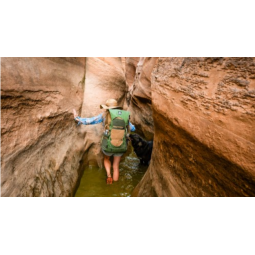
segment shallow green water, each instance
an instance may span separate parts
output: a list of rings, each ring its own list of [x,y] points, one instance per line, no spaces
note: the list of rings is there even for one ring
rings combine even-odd
[[[119,181],[115,182],[111,185],[106,185],[106,173],[105,169],[101,169],[97,167],[93,166],[86,167],[80,183],[80,185],[75,195],[77,197],[129,197],[135,187],[142,178],[144,174],[147,169],[147,166],[143,166],[139,164],[139,159],[132,153],[124,159],[120,164],[120,170]]]

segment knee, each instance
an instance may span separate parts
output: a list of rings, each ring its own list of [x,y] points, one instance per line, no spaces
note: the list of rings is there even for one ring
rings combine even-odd
[[[111,166],[111,164],[110,157],[106,156],[105,158],[104,156],[104,165],[107,166]]]
[[[110,157],[105,155],[104,158],[105,161],[110,161]]]
[[[116,170],[114,171],[119,170],[119,164],[113,164],[113,170]]]

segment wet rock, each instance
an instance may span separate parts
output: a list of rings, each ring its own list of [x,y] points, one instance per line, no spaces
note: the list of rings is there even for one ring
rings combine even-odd
[[[130,184],[131,185],[129,185],[125,187],[125,192],[126,190],[129,194],[134,188],[134,186]]]
[[[131,180],[132,178],[131,174],[127,173],[125,175],[125,179],[127,180]]]

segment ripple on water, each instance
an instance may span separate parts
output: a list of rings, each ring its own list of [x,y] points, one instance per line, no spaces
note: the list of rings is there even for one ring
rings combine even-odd
[[[83,175],[80,182],[80,185],[75,195],[77,197],[129,197],[135,187],[142,178],[144,174],[147,169],[147,166],[143,166],[139,164],[139,160],[134,154],[130,154],[124,161],[120,163],[120,172],[119,181],[115,182],[111,185],[106,185],[106,174],[105,169],[101,169],[95,166],[91,167],[86,167]]]

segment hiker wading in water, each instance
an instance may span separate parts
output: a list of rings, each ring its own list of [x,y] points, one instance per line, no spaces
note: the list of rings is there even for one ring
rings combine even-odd
[[[129,122],[130,116],[129,112],[121,109],[123,108],[117,105],[117,101],[114,99],[108,99],[105,105],[100,105],[100,109],[105,109],[105,112],[100,114],[97,116],[89,118],[82,118],[78,116],[76,111],[73,109],[74,116],[74,120],[78,122],[78,124],[91,125],[101,123],[103,123],[104,127],[104,131],[101,144],[101,148],[104,155],[104,165],[106,170],[107,176],[107,184],[112,184],[112,181],[118,181],[119,175],[119,165],[122,155],[126,152],[127,148],[128,140],[127,136],[130,131],[135,131],[135,126]],[[111,173],[111,164],[110,157],[113,156],[113,179]]]

